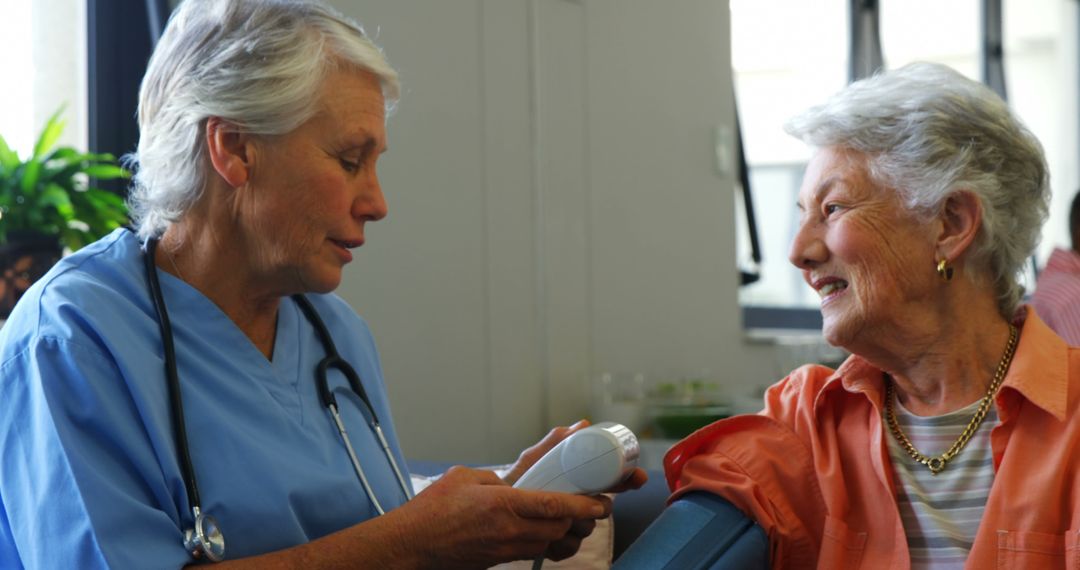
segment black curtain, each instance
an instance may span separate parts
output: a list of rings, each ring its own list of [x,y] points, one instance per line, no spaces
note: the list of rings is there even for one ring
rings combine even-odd
[[[997,93],[1002,99],[1007,101],[1007,96],[1004,65],[1004,58],[1003,9],[1001,0],[983,0],[981,4],[981,14],[982,20],[981,33],[982,39],[980,53],[982,76],[982,81]]]
[[[880,18],[880,12],[878,0],[849,0],[849,83],[871,76],[884,68],[879,24]]]
[[[88,119],[89,151],[94,152],[108,152],[118,157],[135,150],[139,136],[136,115],[138,103],[138,89],[154,44],[170,12],[166,0],[87,0],[88,50]],[[102,185],[121,194],[126,190],[124,181],[103,181]]]

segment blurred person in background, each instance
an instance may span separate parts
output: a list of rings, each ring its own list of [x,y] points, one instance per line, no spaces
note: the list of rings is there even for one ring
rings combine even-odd
[[[1031,300],[1031,305],[1043,321],[1071,345],[1080,347],[1080,192],[1072,200],[1069,217],[1069,227],[1072,249],[1055,248],[1038,278]]]

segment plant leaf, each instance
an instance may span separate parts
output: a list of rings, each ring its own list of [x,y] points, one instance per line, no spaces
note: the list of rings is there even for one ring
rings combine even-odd
[[[34,148],[32,158],[42,158],[55,144],[62,132],[66,123],[59,118],[64,109],[62,105],[48,120]]]
[[[23,195],[29,195],[37,185],[39,180],[42,163],[36,159],[32,158],[25,164],[20,183],[20,187],[22,191]]]
[[[16,153],[9,147],[4,138],[0,135],[0,166],[2,166],[4,170],[11,172],[15,170],[19,164],[20,161]]]
[[[126,208],[122,198],[108,191],[97,189],[90,189],[82,192],[77,192],[70,195],[79,220],[89,226],[89,234],[95,239],[126,223],[128,220]]]
[[[130,176],[127,170],[115,165],[107,164],[94,164],[83,169],[83,172],[92,177],[102,180],[121,178],[126,178]]]
[[[73,252],[76,251],[85,245],[87,240],[87,233],[78,229],[70,227],[61,228],[60,234],[62,238],[62,242]]]
[[[55,183],[51,183],[46,186],[39,199],[39,204],[53,206],[60,215],[65,221],[69,221],[75,218],[75,212],[67,190]]]
[[[106,153],[85,153],[69,146],[56,146],[65,125],[61,118],[62,107],[48,121],[38,138],[32,155],[23,162],[0,137],[0,212],[0,243],[4,242],[11,231],[29,229],[59,237],[67,248],[75,250],[128,222],[127,210],[124,200],[116,194],[96,188],[88,188],[88,181],[94,179],[106,180],[131,177],[130,173],[117,164],[113,155]]]
[[[65,165],[62,161],[55,161],[52,163],[46,163],[40,176],[39,183],[43,181],[50,182],[55,182],[67,188],[73,192],[85,186],[83,177],[78,175],[83,171],[85,163],[79,161]],[[54,169],[53,164],[61,165]]]
[[[84,193],[103,203],[116,209],[122,210],[126,210],[126,206],[123,198],[109,191],[98,189],[89,189]]]
[[[115,163],[115,157],[109,153],[81,153],[71,147],[58,147],[42,161],[46,163],[53,161],[63,160],[69,163],[80,162],[96,162]]]
[[[73,157],[84,156],[74,149],[70,147],[60,147],[51,152],[44,160],[44,162],[60,159],[68,159]]]

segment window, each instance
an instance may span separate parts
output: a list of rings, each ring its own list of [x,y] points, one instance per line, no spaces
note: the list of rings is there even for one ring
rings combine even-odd
[[[848,52],[847,29],[847,3],[829,2],[731,0],[732,24],[732,63],[745,152],[749,168],[762,255],[761,280],[740,290],[740,302],[746,306],[816,309],[819,297],[803,283],[800,273],[787,262],[787,253],[797,220],[796,198],[810,150],[800,141],[786,134],[782,126],[788,118],[814,104],[819,103],[846,84]],[[738,259],[749,259],[749,250],[746,228],[739,228]]]
[[[0,49],[3,53],[14,55],[5,58],[6,66],[5,74],[7,78],[4,88],[0,90],[0,132],[9,146],[16,150],[21,156],[25,156],[33,147],[33,133],[32,114],[25,111],[32,108],[33,82],[25,79],[33,77],[31,53],[24,46],[29,46],[31,35],[29,26],[32,3],[15,0],[0,0]]]
[[[6,54],[3,87],[0,91],[0,134],[23,158],[31,152],[37,136],[49,116],[63,106],[63,117],[67,125],[60,142],[78,148],[86,148],[86,18],[86,0],[0,0],[0,50]]]

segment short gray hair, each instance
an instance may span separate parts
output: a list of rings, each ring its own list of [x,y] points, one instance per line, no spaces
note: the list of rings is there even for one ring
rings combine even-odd
[[[389,113],[400,92],[397,74],[358,24],[317,0],[186,0],[175,10],[151,58],[140,91],[138,119],[141,132],[137,152],[126,159],[136,170],[129,197],[132,218],[142,239],[157,236],[183,215],[202,192],[209,166],[203,139],[208,117],[222,117],[248,134],[279,135],[293,131],[316,113],[316,93],[329,71],[345,66],[372,72],[380,81]]]
[[[1050,194],[1048,169],[1041,144],[993,91],[941,64],[915,63],[853,83],[824,103],[790,120],[785,127],[788,133],[816,147],[838,147],[858,151],[866,156],[868,172],[873,181],[898,192],[903,202],[924,220],[940,211],[949,195],[965,189],[979,196],[983,210],[982,224],[970,251],[965,274],[974,279],[989,277],[994,287],[1000,312],[1008,318],[1015,310],[1024,291],[1018,280],[1025,261],[1039,242],[1041,228],[1047,217]]]

